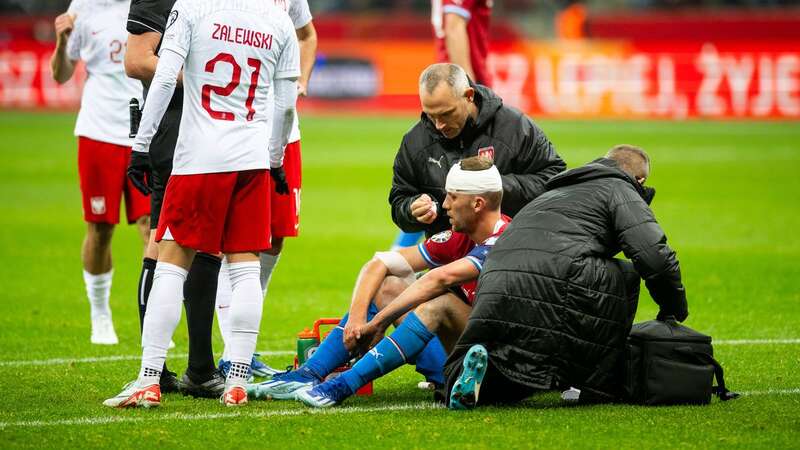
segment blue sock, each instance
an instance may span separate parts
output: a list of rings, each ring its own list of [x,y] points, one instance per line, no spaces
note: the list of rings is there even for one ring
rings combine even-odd
[[[398,235],[392,247],[392,248],[396,248],[411,247],[417,244],[418,240],[425,234],[422,232],[408,233],[401,231]]]
[[[443,370],[447,355],[438,337],[434,337],[419,354],[416,358],[416,371],[425,376],[426,380],[440,385],[444,385],[444,379]]]
[[[389,336],[384,337],[376,346],[365,355],[349,370],[343,373],[341,377],[347,384],[353,393],[362,386],[379,377],[386,374],[409,361],[413,361],[434,336],[412,311],[396,330]]]
[[[302,365],[312,371],[321,380],[338,368],[348,362],[351,358],[343,342],[343,331],[348,320],[349,314],[345,314],[337,327],[334,328],[320,344],[311,357]],[[368,308],[367,317],[368,321],[372,319],[378,312],[377,308],[372,302]]]

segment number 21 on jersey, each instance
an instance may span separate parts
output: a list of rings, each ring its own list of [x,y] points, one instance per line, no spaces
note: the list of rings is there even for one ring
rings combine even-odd
[[[231,95],[239,85],[242,72],[242,68],[236,61],[233,55],[226,53],[220,53],[205,64],[205,71],[213,74],[218,63],[222,63],[229,64],[232,69],[231,81],[226,86],[219,86],[207,84],[202,86],[202,106],[209,114],[211,118],[218,120],[233,121],[235,117],[234,113],[229,111],[216,110],[211,107],[211,93],[221,96],[226,97]],[[252,71],[250,77],[250,84],[247,97],[244,105],[247,111],[246,120],[252,121],[256,112],[253,106],[261,65],[261,60],[253,58],[247,58],[247,65]]]

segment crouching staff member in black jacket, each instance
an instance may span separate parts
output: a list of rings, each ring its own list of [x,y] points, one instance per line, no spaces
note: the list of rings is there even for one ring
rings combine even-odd
[[[677,259],[648,205],[654,194],[654,189],[643,187],[649,173],[649,158],[640,148],[625,145],[613,148],[606,156],[582,167],[564,172],[547,182],[548,191],[522,209],[489,254],[480,278],[474,308],[464,332],[447,362],[445,369],[449,407],[457,409],[470,408],[477,404],[518,401],[537,391],[575,386],[596,400],[611,399],[617,396],[622,379],[620,370],[624,347],[637,307],[640,277],[644,279],[652,297],[660,307],[659,319],[671,316],[682,322],[688,315],[687,302]],[[631,262],[613,258],[621,250]]]
[[[446,194],[444,188],[446,176],[453,164],[466,157],[481,155],[491,158],[502,176],[503,188],[502,213],[512,217],[524,206],[543,192],[546,180],[564,170],[566,166],[543,131],[518,110],[503,105],[501,99],[485,86],[471,84],[463,69],[455,64],[442,63],[429,66],[420,76],[419,91],[423,111],[419,122],[404,136],[394,163],[393,183],[389,197],[393,221],[405,232],[425,231],[427,237],[450,228],[447,215],[442,213],[441,206]]]

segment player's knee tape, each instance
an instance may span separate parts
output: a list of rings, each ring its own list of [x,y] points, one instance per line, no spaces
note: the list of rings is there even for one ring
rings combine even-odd
[[[389,274],[399,277],[399,278],[413,282],[414,278],[414,271],[407,261],[399,252],[393,251],[376,252],[374,258],[378,259],[387,267]]]
[[[233,292],[230,310],[230,326],[231,342],[229,355],[232,362],[249,363],[254,352],[262,315],[263,300],[261,296],[260,273],[260,262],[246,262],[244,263],[232,263],[228,265],[229,276]]]

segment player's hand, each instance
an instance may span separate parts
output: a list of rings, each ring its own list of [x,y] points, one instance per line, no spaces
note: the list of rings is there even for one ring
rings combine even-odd
[[[438,213],[436,203],[428,194],[423,194],[411,203],[411,214],[415,217],[417,221],[426,224],[432,223],[437,217]]]
[[[275,184],[275,189],[278,194],[285,195],[289,194],[289,189],[284,169],[282,166],[277,168],[271,168],[269,172],[274,184]]]
[[[298,81],[297,86],[297,91],[298,97],[304,97],[308,95],[307,92],[307,86],[304,84]]]
[[[358,348],[358,331],[366,323],[355,320],[351,318],[345,326],[343,333],[343,343],[348,351],[352,354],[356,352]]]
[[[361,355],[365,354],[372,348],[384,337],[385,329],[377,324],[374,320],[362,326],[356,331],[357,339],[357,353]]]
[[[152,190],[149,186],[147,180],[149,179],[152,172],[152,167],[150,161],[149,153],[136,151],[132,151],[129,165],[127,171],[127,176],[130,180],[136,189],[145,195],[149,195]]]
[[[656,193],[656,192],[655,188],[648,186],[642,186],[643,192],[644,193],[643,197],[646,203],[649,205],[651,204],[653,200]]]
[[[69,37],[74,28],[74,23],[76,16],[72,14],[68,13],[63,13],[55,18],[54,22],[55,32],[57,40],[57,44],[63,45]]]

